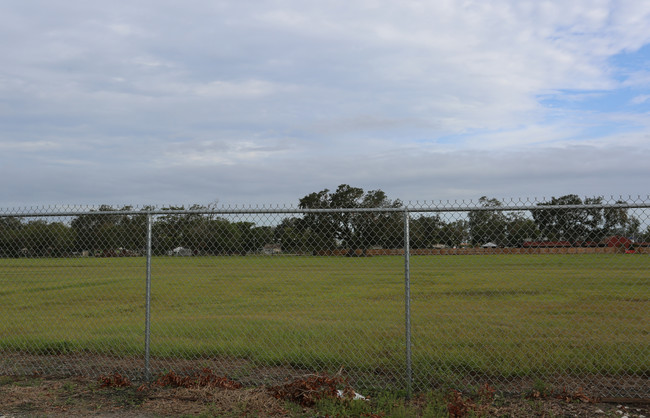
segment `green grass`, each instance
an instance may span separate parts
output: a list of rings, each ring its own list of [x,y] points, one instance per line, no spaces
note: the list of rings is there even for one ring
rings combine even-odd
[[[569,255],[411,256],[412,333],[414,377],[420,386],[445,380],[451,375],[475,374],[505,376],[599,373],[603,374],[650,373],[650,257],[645,255],[593,254]],[[151,350],[154,357],[195,358],[213,356],[234,356],[267,365],[290,365],[312,369],[337,370],[340,365],[360,376],[373,375],[399,383],[403,378],[405,342],[404,261],[399,257],[350,258],[336,257],[159,257],[152,260]],[[0,259],[0,349],[52,354],[84,351],[117,355],[143,355],[145,268],[144,258]]]

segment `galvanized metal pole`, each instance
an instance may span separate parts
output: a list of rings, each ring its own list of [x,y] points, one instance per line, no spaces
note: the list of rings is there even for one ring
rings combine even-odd
[[[151,291],[151,267],[152,245],[152,214],[148,214],[147,217],[146,251],[146,286],[145,317],[145,378],[148,383],[151,379],[150,360],[150,319]]]
[[[410,233],[409,214],[408,210],[405,210],[404,215],[404,252],[405,274],[405,329],[406,333],[405,337],[406,341],[406,384],[407,398],[410,398],[412,391],[412,364],[411,341],[411,327],[410,304]]]

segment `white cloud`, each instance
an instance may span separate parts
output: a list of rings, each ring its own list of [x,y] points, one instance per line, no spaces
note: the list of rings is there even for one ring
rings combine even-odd
[[[62,146],[59,143],[51,141],[22,141],[0,140],[0,151],[5,152],[39,152],[54,149],[58,149]]]
[[[650,95],[638,95],[631,100],[631,103],[636,105],[646,103],[649,99],[650,101]]]
[[[232,2],[117,1],[108,3],[7,2],[0,6],[0,124],[1,166],[34,172],[12,191],[12,199],[27,198],[36,181],[70,175],[84,178],[86,168],[75,171],[80,160],[97,167],[96,183],[105,186],[114,175],[113,167],[128,165],[129,175],[158,185],[158,177],[165,179],[164,190],[199,197],[211,189],[180,174],[190,186],[171,180],[164,170],[201,176],[226,176],[234,185],[221,188],[223,194],[244,198],[246,190],[285,193],[358,181],[374,189],[390,184],[397,198],[401,183],[413,199],[433,188],[452,192],[490,194],[490,190],[527,191],[521,180],[563,188],[562,179],[583,188],[592,187],[580,172],[557,168],[550,177],[544,167],[584,156],[605,165],[612,159],[637,161],[647,150],[648,115],[642,111],[648,102],[650,81],[643,56],[623,69],[614,57],[634,57],[639,48],[650,43],[650,2],[594,0],[526,2],[508,0],[482,1],[426,1]],[[624,88],[633,93],[617,111],[598,111],[584,107]],[[604,172],[577,165],[613,189],[614,181]],[[116,187],[116,195],[145,196]],[[641,148],[636,155],[621,146]]]
[[[240,82],[214,81],[195,87],[195,93],[201,96],[220,98],[242,98],[253,99],[271,95],[277,93],[280,89],[277,85],[261,80],[246,80],[248,81]]]
[[[180,167],[195,166],[227,165],[232,166],[239,163],[258,163],[263,164],[265,159],[272,157],[276,158],[280,155],[287,153],[294,145],[290,139],[265,141],[246,139],[210,140],[201,140],[180,141],[169,144],[160,156],[157,162],[158,166],[176,166]]]
[[[641,87],[650,88],[650,71],[634,71],[627,74],[625,81],[621,84],[626,87]],[[650,60],[648,60],[647,64],[650,64]]]

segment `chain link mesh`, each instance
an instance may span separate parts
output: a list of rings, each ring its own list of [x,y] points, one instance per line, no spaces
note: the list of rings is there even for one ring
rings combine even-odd
[[[72,374],[95,375],[118,372],[135,380],[166,371],[186,372],[207,367],[249,385],[270,384],[312,372],[344,373],[359,390],[465,388],[487,383],[504,392],[519,393],[539,387],[582,389],[594,396],[648,398],[650,394],[650,205],[647,199],[578,198],[572,195],[556,199],[503,201],[481,198],[478,202],[412,203],[399,207],[321,208],[109,207],[55,207],[0,210],[0,374]],[[145,354],[147,254],[151,253],[150,350]],[[150,249],[147,240],[148,222],[151,226]]]

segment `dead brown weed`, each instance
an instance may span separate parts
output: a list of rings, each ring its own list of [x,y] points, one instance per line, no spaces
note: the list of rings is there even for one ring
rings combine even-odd
[[[315,374],[309,375],[284,383],[285,384],[270,387],[269,391],[275,398],[296,403],[305,406],[313,406],[319,401],[325,399],[350,398],[354,398],[354,391],[340,373],[332,376],[325,374]],[[339,396],[339,390],[342,391],[343,396]]]
[[[180,375],[172,371],[163,374],[158,377],[153,384],[157,386],[166,387],[166,386],[173,387],[194,388],[203,387],[229,389],[238,389],[242,388],[242,384],[232,380],[224,376],[218,376],[210,368],[204,368],[196,375]]]

